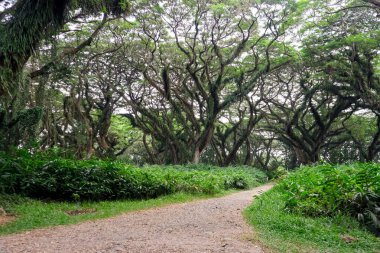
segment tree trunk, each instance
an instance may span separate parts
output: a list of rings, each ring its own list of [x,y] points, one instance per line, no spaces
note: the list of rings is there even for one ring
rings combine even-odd
[[[313,148],[313,151],[309,152],[307,150],[295,147],[294,146],[295,155],[296,153],[297,161],[298,165],[302,165],[301,164],[305,165],[315,163],[319,161],[320,159],[320,148],[318,147]]]
[[[192,160],[192,163],[197,164],[199,163],[200,159],[200,154],[201,152],[199,147],[195,147]]]
[[[249,140],[246,140],[246,156],[244,161],[244,165],[251,165],[253,160],[253,155],[251,151],[251,144]]]

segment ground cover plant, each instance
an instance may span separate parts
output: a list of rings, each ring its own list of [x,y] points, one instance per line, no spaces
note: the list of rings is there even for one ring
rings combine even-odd
[[[303,167],[288,176],[270,191],[257,199],[246,211],[246,216],[250,222],[257,230],[257,238],[270,248],[276,251],[317,252],[377,252],[380,248],[380,239],[375,236],[378,232],[379,204],[380,165],[376,164],[367,164],[357,163],[349,165],[323,165]]]
[[[357,163],[350,165],[340,165],[336,166],[328,165],[321,165],[313,167],[305,167],[301,169],[296,173],[291,175],[282,183],[287,195],[286,209],[291,212],[303,214],[311,216],[331,216],[339,214],[347,214],[351,215],[378,232],[380,232],[380,164],[367,164]]]

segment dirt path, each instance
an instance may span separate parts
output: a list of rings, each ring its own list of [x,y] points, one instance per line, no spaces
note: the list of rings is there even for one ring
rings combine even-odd
[[[145,252],[193,252],[262,252],[261,248],[254,245],[249,240],[252,233],[250,227],[246,224],[242,215],[243,209],[251,203],[252,197],[270,189],[272,185],[268,184],[248,191],[244,191],[220,198],[204,200],[181,204],[177,204],[159,208],[128,213],[111,218],[86,222],[80,224],[41,229],[8,236],[0,237],[0,252],[36,252],[40,253],[45,252]]]

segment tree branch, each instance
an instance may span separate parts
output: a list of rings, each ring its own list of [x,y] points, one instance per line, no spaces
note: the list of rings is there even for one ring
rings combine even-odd
[[[107,14],[104,14],[103,18],[100,24],[99,25],[87,39],[74,48],[70,48],[70,49],[64,51],[52,60],[39,69],[30,73],[29,76],[32,79],[36,78],[36,77],[44,75],[49,74],[49,72],[54,66],[57,62],[61,61],[65,58],[69,56],[72,56],[76,54],[85,48],[85,47],[90,46],[95,37],[99,34],[100,31],[110,19],[107,18]]]

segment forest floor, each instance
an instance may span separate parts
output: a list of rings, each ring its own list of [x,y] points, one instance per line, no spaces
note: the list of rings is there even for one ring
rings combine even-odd
[[[245,221],[242,212],[252,201],[253,197],[271,189],[272,184],[268,184],[253,189],[232,194],[224,197],[171,205],[163,207],[123,214],[115,217],[93,221],[89,221],[74,225],[59,226],[43,229],[38,229],[17,234],[0,237],[0,252],[40,252],[167,252],[263,252],[260,246],[253,242],[253,230]]]

